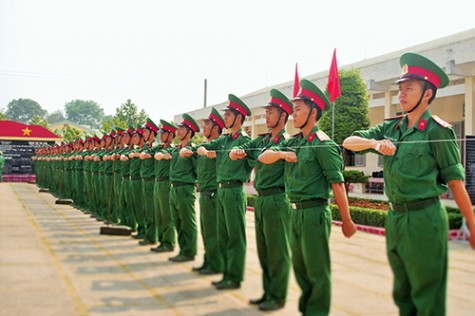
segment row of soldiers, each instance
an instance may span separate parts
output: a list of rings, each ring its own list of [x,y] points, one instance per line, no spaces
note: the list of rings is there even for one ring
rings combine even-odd
[[[59,196],[72,198],[78,206],[98,219],[125,225],[136,231],[141,245],[160,244],[151,250],[159,252],[174,251],[176,235],[180,252],[169,260],[178,262],[194,260],[197,253],[197,224],[195,212],[195,191],[199,190],[200,222],[205,251],[203,265],[192,269],[201,274],[222,274],[224,278],[212,284],[218,289],[237,289],[243,280],[246,249],[245,219],[246,199],[243,183],[248,181],[252,168],[256,169],[255,188],[258,193],[254,208],[257,249],[262,271],[263,296],[249,301],[263,310],[277,310],[285,305],[291,262],[301,291],[298,310],[305,315],[328,315],[330,310],[331,284],[329,241],[331,226],[331,213],[328,201],[332,195],[340,211],[343,235],[350,238],[356,230],[350,215],[342,171],[342,159],[339,147],[318,127],[317,122],[331,103],[324,94],[313,82],[303,79],[297,96],[290,100],[278,90],[272,89],[266,107],[266,122],[269,132],[252,139],[242,130],[244,119],[252,114],[248,106],[236,96],[231,95],[223,117],[213,108],[201,132],[208,142],[197,146],[190,141],[200,129],[192,117],[186,114],[176,127],[162,120],[159,129],[150,119],[140,128],[115,131],[101,137],[97,135],[65,145],[37,150],[37,181]],[[449,186],[470,230],[470,244],[475,250],[475,218],[470,200],[464,185],[464,172],[454,132],[450,125],[429,112],[429,104],[434,100],[437,90],[448,85],[450,79],[439,66],[423,56],[413,53],[404,53],[400,59],[402,71],[398,83],[400,105],[408,114],[389,119],[365,131],[357,131],[343,142],[343,147],[355,151],[375,153],[384,156],[385,188],[390,204],[386,225],[388,259],[395,277],[393,295],[401,315],[446,315],[448,229],[446,212],[439,198]],[[288,138],[284,130],[290,114],[300,133]],[[160,143],[154,146],[154,139],[160,133]],[[179,144],[173,147],[172,141],[176,136]],[[229,133],[221,135],[226,127]]]
[[[258,255],[262,269],[263,296],[249,301],[261,310],[274,310],[282,308],[286,301],[291,260],[302,294],[298,307],[303,314],[329,312],[331,287],[329,245],[331,214],[328,203],[332,190],[343,217],[343,233],[348,237],[355,233],[355,227],[350,217],[343,181],[340,148],[315,124],[330,104],[324,93],[313,83],[305,79],[300,82],[300,93],[291,101],[277,89],[270,90],[270,99],[266,106],[266,122],[269,132],[252,139],[242,129],[245,118],[251,115],[249,107],[239,98],[231,94],[223,116],[213,107],[201,131],[207,142],[195,146],[191,140],[201,129],[191,115],[183,114],[183,120],[176,126],[162,119],[158,127],[149,117],[142,127],[115,130],[105,135],[96,134],[67,144],[39,149],[35,158],[38,184],[59,197],[73,199],[76,206],[99,220],[127,226],[137,233],[132,237],[140,239],[140,245],[160,244],[150,250],[157,252],[172,252],[178,243],[179,253],[168,260],[179,262],[194,260],[197,253],[197,223],[195,209],[195,193],[199,190],[200,226],[205,250],[203,264],[192,269],[202,275],[223,274],[222,280],[212,283],[219,290],[239,288],[244,278],[246,247],[246,194],[242,183],[248,182],[252,169],[256,170],[255,187],[258,193],[254,212]],[[285,129],[289,115],[293,115],[294,125],[303,131],[289,139]],[[178,145],[171,143],[176,137]],[[223,135],[225,127],[229,132]]]

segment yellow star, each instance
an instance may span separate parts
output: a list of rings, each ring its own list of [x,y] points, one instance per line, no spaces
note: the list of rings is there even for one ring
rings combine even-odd
[[[24,128],[26,129],[22,129],[23,135],[24,136],[30,136],[30,134],[32,130],[28,129],[28,127]]]

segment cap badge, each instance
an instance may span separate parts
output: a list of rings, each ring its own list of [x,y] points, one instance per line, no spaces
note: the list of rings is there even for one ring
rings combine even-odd
[[[401,75],[404,75],[408,73],[408,65],[406,64],[404,65],[403,66],[401,71]]]

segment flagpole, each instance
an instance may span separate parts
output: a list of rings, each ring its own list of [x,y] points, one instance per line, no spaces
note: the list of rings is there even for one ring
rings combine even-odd
[[[334,140],[334,128],[335,112],[335,102],[333,102],[332,105],[332,135],[331,139]]]

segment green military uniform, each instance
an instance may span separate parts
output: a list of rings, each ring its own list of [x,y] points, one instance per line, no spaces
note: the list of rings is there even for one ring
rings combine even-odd
[[[142,162],[141,158],[132,158],[130,164],[130,191],[132,211],[133,212],[137,227],[137,234],[136,238],[145,238],[145,222],[143,194],[143,188],[142,179],[140,173]],[[143,144],[142,148],[135,147],[135,148],[131,150],[131,153],[135,153],[140,152],[148,146]],[[135,133],[141,133],[141,129],[137,126]]]
[[[464,180],[464,171],[461,162],[455,134],[450,125],[427,110],[413,126],[408,128],[407,115],[390,119],[366,131],[356,131],[354,135],[370,139],[382,140],[387,139],[393,142],[396,147],[396,153],[392,156],[384,155],[384,176],[385,192],[391,204],[386,223],[386,242],[388,258],[394,275],[393,297],[401,315],[445,315],[446,311],[448,227],[446,211],[438,197],[447,190],[447,182],[451,180]],[[420,55],[405,53],[400,60],[403,71],[400,81],[416,79],[429,82],[437,88],[447,86],[448,78],[440,68]]]
[[[258,193],[254,209],[257,250],[261,267],[263,271],[262,278],[264,293],[261,299],[255,302],[266,303],[259,306],[264,309],[266,304],[273,304],[277,306],[285,304],[287,294],[290,271],[290,249],[289,234],[291,213],[289,201],[285,193],[284,174],[285,161],[281,160],[271,164],[256,163],[256,174],[254,186]],[[281,130],[276,137],[272,137],[272,133],[262,134],[250,142],[238,147],[245,150],[248,157],[256,160],[264,150],[273,146],[278,146],[287,138],[283,136],[286,130]],[[286,96],[276,89],[270,91],[271,99],[267,105],[278,108],[290,115],[292,111],[292,105]]]
[[[216,175],[216,159],[210,159],[205,156],[199,156],[197,162],[197,182],[199,187],[200,193],[199,203],[200,207],[200,228],[204,246],[203,265],[199,268],[194,270],[199,270],[203,273],[208,273],[221,272],[223,263],[222,260],[222,255],[219,248],[218,231],[217,198],[217,187],[218,187]],[[208,119],[210,120],[222,130],[224,129],[224,121],[218,111],[213,107]]]
[[[173,250],[175,246],[175,227],[172,213],[170,207],[170,160],[155,160],[155,174],[154,197],[155,207],[157,214],[158,238],[159,246],[150,250],[160,252]],[[160,133],[176,133],[176,127],[164,120],[160,120],[161,124]],[[162,150],[167,151],[174,146],[171,144],[164,145],[162,144],[155,147],[155,152]]]
[[[133,205],[132,196],[131,192],[132,186],[130,178],[130,169],[131,160],[129,159],[124,161],[120,160],[119,162],[120,168],[120,174],[122,178],[121,186],[120,191],[119,206],[120,212],[120,222],[125,225],[129,227],[131,230],[136,231],[137,227],[135,216],[133,212]],[[121,149],[120,154],[128,157],[131,152],[129,149],[127,144],[124,144],[124,147]],[[129,126],[126,132],[132,137],[134,130],[133,126]]]
[[[157,216],[156,211],[155,204],[153,200],[155,179],[155,160],[153,157],[156,150],[152,147],[153,143],[148,143],[146,147],[140,153],[146,153],[151,155],[151,158],[142,160],[142,163],[140,173],[143,183],[144,218],[145,228],[145,235],[144,240],[140,242],[141,245],[154,244],[158,241],[158,237]],[[148,129],[152,133],[158,133],[158,128],[151,118],[147,118],[144,128]]]
[[[120,215],[121,211],[119,207],[120,205],[120,191],[122,182],[121,167],[121,163],[119,158],[115,157],[112,163],[113,167],[113,187],[111,211],[111,216],[110,221],[117,224],[121,222],[121,217]],[[116,143],[114,148],[110,154],[115,156],[117,154],[121,155],[125,148],[120,148],[119,144]],[[116,131],[111,132],[111,136],[117,141],[117,138],[121,136],[125,131],[121,128],[117,128]],[[121,223],[124,224],[124,222]]]
[[[332,217],[328,202],[332,193],[331,184],[344,182],[342,171],[343,163],[339,147],[324,133],[316,125],[305,138],[301,132],[272,149],[286,151],[294,151],[297,156],[297,163],[285,162],[285,188],[293,209],[292,213],[290,239],[292,254],[292,261],[296,279],[302,291],[299,303],[299,310],[304,315],[329,315],[331,300],[331,275],[329,241]],[[300,82],[301,90],[295,99],[300,100],[310,100],[323,111],[328,106],[329,101],[320,89],[309,81],[304,79]]]
[[[2,182],[2,175],[5,164],[5,156],[4,158],[3,153],[4,152],[0,151],[0,182]]]
[[[179,254],[175,257],[169,259],[173,261],[186,261],[194,259],[197,253],[197,231],[195,207],[196,155],[189,157],[180,157],[179,152],[181,145],[163,152],[169,152],[172,156],[170,164],[170,181],[171,185],[170,194],[170,206],[177,234],[178,244],[180,248]],[[177,126],[186,126],[188,131],[199,132],[199,129],[192,117],[184,113],[182,122]],[[193,147],[191,140],[186,147]]]
[[[244,275],[246,248],[245,220],[246,204],[246,194],[243,187],[243,183],[248,181],[254,162],[250,159],[232,161],[229,157],[229,151],[233,148],[244,144],[251,140],[249,136],[241,129],[233,134],[221,137],[203,145],[207,150],[217,150],[217,156],[216,166],[218,186],[218,203],[217,207],[218,219],[218,225],[219,247],[223,255],[223,278],[221,284],[226,285],[231,283],[237,285],[243,281]],[[229,104],[225,109],[236,111],[245,116],[252,114],[246,104],[234,95],[229,94]]]

